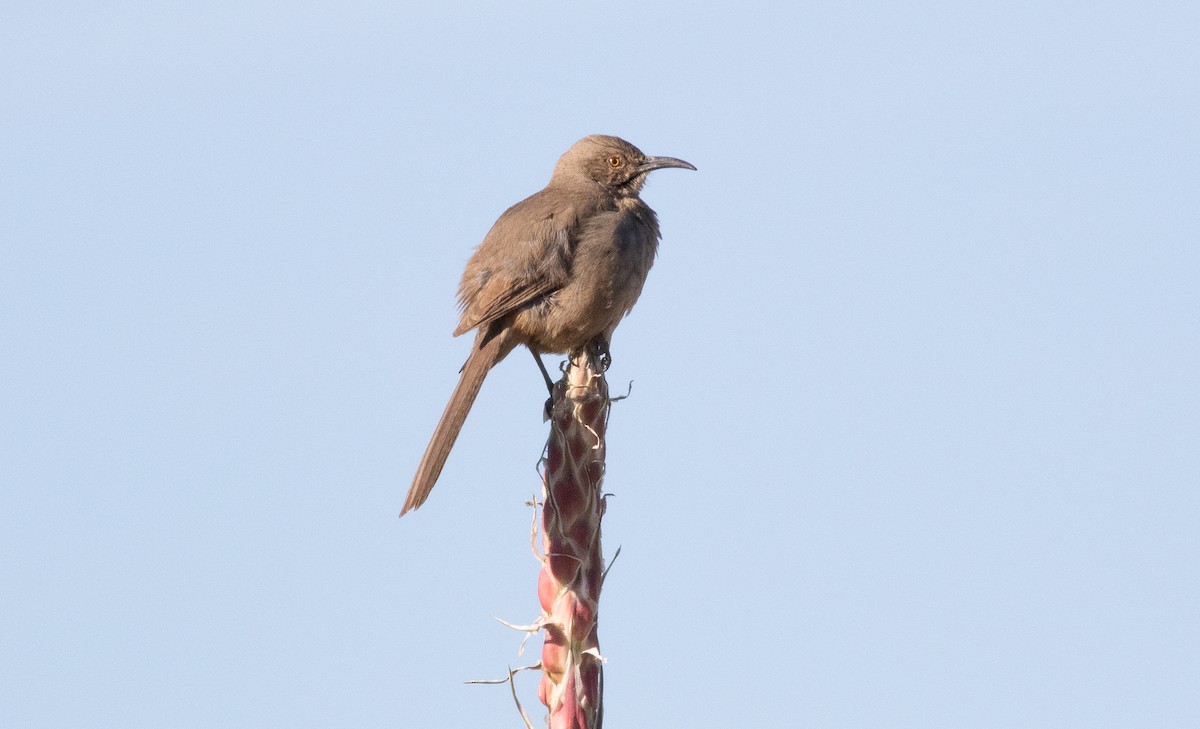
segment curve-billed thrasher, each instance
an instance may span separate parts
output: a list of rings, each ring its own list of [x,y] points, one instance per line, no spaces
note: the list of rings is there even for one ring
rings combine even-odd
[[[613,136],[593,135],[576,142],[559,160],[546,188],[508,209],[497,221],[467,263],[457,294],[463,311],[454,336],[477,328],[476,338],[457,385],[421,461],[400,516],[424,503],[435,483],[488,371],[520,343],[528,347],[543,370],[539,353],[577,353],[587,348],[607,360],[608,344],[616,325],[637,301],[656,252],[660,232],[655,214],[638,196],[650,171],[670,167],[695,170],[695,166],[676,158],[647,156],[631,144]]]

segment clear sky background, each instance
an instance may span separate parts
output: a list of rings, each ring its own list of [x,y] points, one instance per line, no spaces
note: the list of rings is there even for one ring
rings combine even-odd
[[[395,2],[5,3],[0,26],[0,726],[18,728],[519,727],[507,687],[463,685],[536,660],[540,639],[518,657],[520,637],[490,617],[528,624],[538,615],[526,499],[540,489],[535,467],[546,436],[541,378],[522,353],[493,371],[430,502],[401,521],[395,516],[469,344],[451,337],[460,269],[500,211],[544,185],[558,156],[581,135],[607,132],[700,168],[655,172],[644,196],[660,215],[665,239],[641,302],[613,340],[612,390],[633,393],[614,407],[609,434],[607,554],[622,548],[601,603],[609,723],[614,727],[1198,727],[1200,722],[1200,11],[1195,2],[746,3],[531,2],[463,5]],[[519,693],[540,727],[535,674],[523,675]]]

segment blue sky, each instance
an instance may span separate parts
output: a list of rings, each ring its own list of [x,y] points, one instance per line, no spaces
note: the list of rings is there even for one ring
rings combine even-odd
[[[586,133],[620,134],[650,153],[687,158],[699,172],[656,172],[643,196],[659,212],[665,239],[641,301],[613,339],[612,389],[633,394],[615,406],[609,430],[607,553],[623,548],[601,602],[608,720],[613,726],[1010,727],[1191,726],[1200,718],[1200,541],[1200,204],[1200,11],[1193,3],[740,3],[472,4],[411,9],[402,3],[132,3],[9,3],[0,30],[0,725],[18,727],[387,727],[519,725],[506,688],[463,685],[537,658],[490,616],[527,624],[538,614],[526,508],[545,435],[542,381],[525,355],[494,370],[427,506],[397,521],[403,495],[465,355],[453,298],[462,265],[500,211],[544,185],[560,152]],[[528,711],[540,717],[530,673],[518,684]]]

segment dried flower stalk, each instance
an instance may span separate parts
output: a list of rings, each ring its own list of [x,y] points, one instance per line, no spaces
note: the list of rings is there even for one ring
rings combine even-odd
[[[539,687],[539,698],[549,709],[549,729],[599,729],[602,719],[602,664],[597,635],[598,605],[604,569],[601,545],[601,522],[606,506],[601,489],[605,466],[605,432],[610,403],[604,375],[593,368],[587,355],[575,357],[555,389],[551,409],[551,427],[544,470],[543,535],[543,567],[539,576],[538,593],[543,612],[540,621],[546,636],[541,659],[543,674]]]

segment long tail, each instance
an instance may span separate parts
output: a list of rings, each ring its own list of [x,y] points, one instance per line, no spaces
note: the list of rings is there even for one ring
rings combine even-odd
[[[481,334],[463,368],[460,380],[450,399],[422,458],[399,516],[423,505],[434,486],[472,406],[490,369],[504,357],[512,348],[508,331],[504,330],[480,343],[486,337]]]

